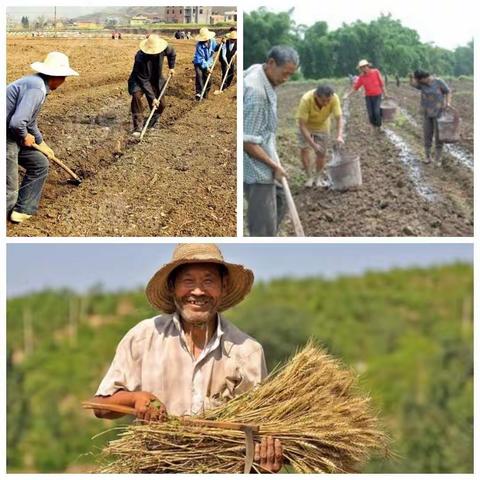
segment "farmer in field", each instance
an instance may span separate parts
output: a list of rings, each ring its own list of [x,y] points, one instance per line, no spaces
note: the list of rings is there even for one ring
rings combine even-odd
[[[225,402],[254,387],[265,378],[267,373],[262,346],[225,319],[221,313],[242,301],[251,289],[254,277],[251,271],[243,266],[226,262],[217,246],[210,244],[183,244],[176,247],[171,261],[159,269],[148,283],[146,294],[151,304],[165,313],[139,323],[128,332],[118,345],[114,359],[96,394],[95,402],[127,406],[135,409],[138,417],[147,421],[162,421],[168,413],[175,416],[194,415]],[[269,438],[256,445],[255,461],[269,471],[279,471],[282,466],[282,447],[280,441]],[[96,416],[102,418],[116,418],[123,415],[104,410],[95,410]]]
[[[174,48],[168,45],[167,41],[155,34],[150,34],[147,39],[140,41],[140,49],[136,54],[133,69],[128,80],[128,89],[129,93],[132,97],[131,104],[131,111],[133,123],[133,137],[139,137],[144,124],[142,97],[145,95],[150,109],[157,108],[151,119],[148,128],[153,128],[156,124],[165,108],[165,95],[158,101],[158,97],[166,81],[162,74],[164,58],[167,57],[170,76],[174,74],[176,55]]]
[[[450,107],[451,101],[451,91],[446,83],[442,80],[433,76],[429,72],[421,70],[416,70],[410,77],[410,85],[421,91],[421,105],[423,112],[423,128],[425,156],[425,163],[431,163],[431,150],[434,136],[435,138],[435,162],[441,163],[443,144],[439,139],[438,124],[438,119],[445,107]]]
[[[37,117],[48,94],[63,84],[67,76],[78,76],[77,72],[70,68],[68,56],[59,52],[50,52],[43,62],[35,62],[30,67],[37,73],[23,77],[9,84],[6,93],[7,137],[6,147],[7,179],[6,197],[7,215],[13,223],[20,223],[28,219],[37,212],[49,166],[48,158],[54,157],[54,152],[45,142],[37,124]],[[26,170],[19,189],[19,176],[18,169],[19,165]]]
[[[285,212],[285,199],[283,189],[279,181],[287,174],[278,161],[275,138],[277,126],[277,95],[274,88],[284,83],[295,73],[299,64],[299,54],[290,46],[275,46],[268,52],[265,64],[254,64],[244,72],[244,133],[243,137],[244,187],[245,196],[248,203],[247,219],[250,236],[276,236]]]
[[[212,71],[215,53],[221,47],[215,40],[215,32],[211,31],[206,27],[201,27],[199,34],[195,37],[196,45],[193,61],[195,72],[195,100],[201,100],[202,96],[201,95],[208,77]],[[211,85],[210,81],[206,88],[203,98],[207,98]]]
[[[307,175],[307,180],[304,186],[311,187],[314,185],[318,187],[323,187],[328,186],[328,182],[323,178],[323,173],[326,162],[327,150],[330,131],[330,119],[333,117],[336,123],[336,142],[343,145],[343,129],[342,112],[339,98],[330,86],[322,84],[315,89],[309,91],[302,96],[301,100],[296,113],[296,117],[298,124],[297,138],[300,149],[300,155],[303,166]],[[313,172],[310,155],[312,149],[315,155],[315,174]]]
[[[237,51],[237,32],[235,27],[231,27],[229,33],[225,35],[226,40],[220,47],[220,59],[222,74],[222,82],[225,78],[225,82],[223,88],[224,90],[228,88],[231,84],[233,80],[235,73],[235,68],[234,61],[231,61]]]
[[[359,62],[357,66],[360,73],[350,91],[342,98],[346,99],[353,93],[362,87],[364,88],[366,105],[369,121],[375,131],[379,131],[382,124],[381,110],[380,108],[382,97],[382,95],[386,95],[385,83],[379,70],[375,68],[365,59]]]

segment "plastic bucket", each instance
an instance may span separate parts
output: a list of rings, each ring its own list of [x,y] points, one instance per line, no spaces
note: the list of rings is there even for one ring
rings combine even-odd
[[[455,143],[459,141],[460,137],[460,119],[458,114],[456,110],[450,107],[445,109],[437,119],[438,127],[439,140],[444,143]]]
[[[382,119],[385,121],[393,121],[395,118],[396,113],[397,109],[397,105],[391,100],[387,99],[383,101],[382,102],[380,106]]]
[[[344,191],[354,187],[358,187],[362,185],[362,177],[361,172],[360,157],[345,153],[334,156],[334,163],[327,166],[327,173],[330,178],[333,190]]]

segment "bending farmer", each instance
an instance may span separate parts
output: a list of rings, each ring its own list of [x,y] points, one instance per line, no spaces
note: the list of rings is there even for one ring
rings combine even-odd
[[[195,100],[201,100],[201,95],[208,77],[212,72],[214,60],[214,53],[221,47],[215,40],[215,32],[211,31],[206,27],[201,27],[199,34],[194,38],[197,42],[193,59],[193,61],[195,72],[195,89],[196,91]],[[211,87],[211,83],[210,81],[206,88],[203,98],[207,98]]]
[[[36,74],[23,77],[13,82],[7,86],[6,99],[7,131],[6,153],[7,165],[7,214],[12,222],[20,223],[28,219],[37,212],[49,166],[48,157],[54,157],[54,152],[44,141],[37,123],[37,117],[48,94],[63,84],[67,76],[78,76],[77,72],[70,68],[68,56],[59,52],[50,52],[43,62],[36,62],[31,65]],[[18,168],[19,164],[26,170],[19,188]],[[33,148],[35,145],[39,150]]]

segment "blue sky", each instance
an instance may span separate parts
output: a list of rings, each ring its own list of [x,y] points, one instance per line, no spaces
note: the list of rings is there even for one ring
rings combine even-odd
[[[156,270],[170,259],[175,243],[143,244],[139,243],[131,244],[73,244],[19,244],[7,245],[7,296],[14,296],[48,287],[53,288],[69,287],[79,292],[84,292],[93,285],[101,283],[107,291],[143,287]],[[265,280],[285,276],[320,276],[332,278],[341,274],[360,274],[368,270],[386,270],[396,267],[421,266],[450,263],[458,260],[473,263],[473,247],[469,244],[224,244],[220,245],[226,259],[235,263],[242,263],[253,270],[257,279]]]

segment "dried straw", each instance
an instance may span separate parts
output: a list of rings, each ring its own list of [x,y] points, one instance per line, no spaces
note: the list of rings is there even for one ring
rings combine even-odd
[[[202,418],[213,420],[254,424],[260,425],[260,433],[255,435],[255,441],[260,441],[263,436],[270,435],[281,440],[285,459],[297,473],[338,473],[359,471],[374,453],[387,455],[388,438],[379,428],[378,421],[371,408],[370,399],[359,392],[356,383],[356,376],[311,341],[298,354],[257,388],[234,399],[218,408],[206,412]],[[237,473],[243,471],[245,455],[245,440],[242,432],[184,425],[173,417],[166,422],[159,424],[137,424],[125,427],[117,439],[111,442],[103,451],[101,473]],[[255,470],[260,467],[254,463]]]

